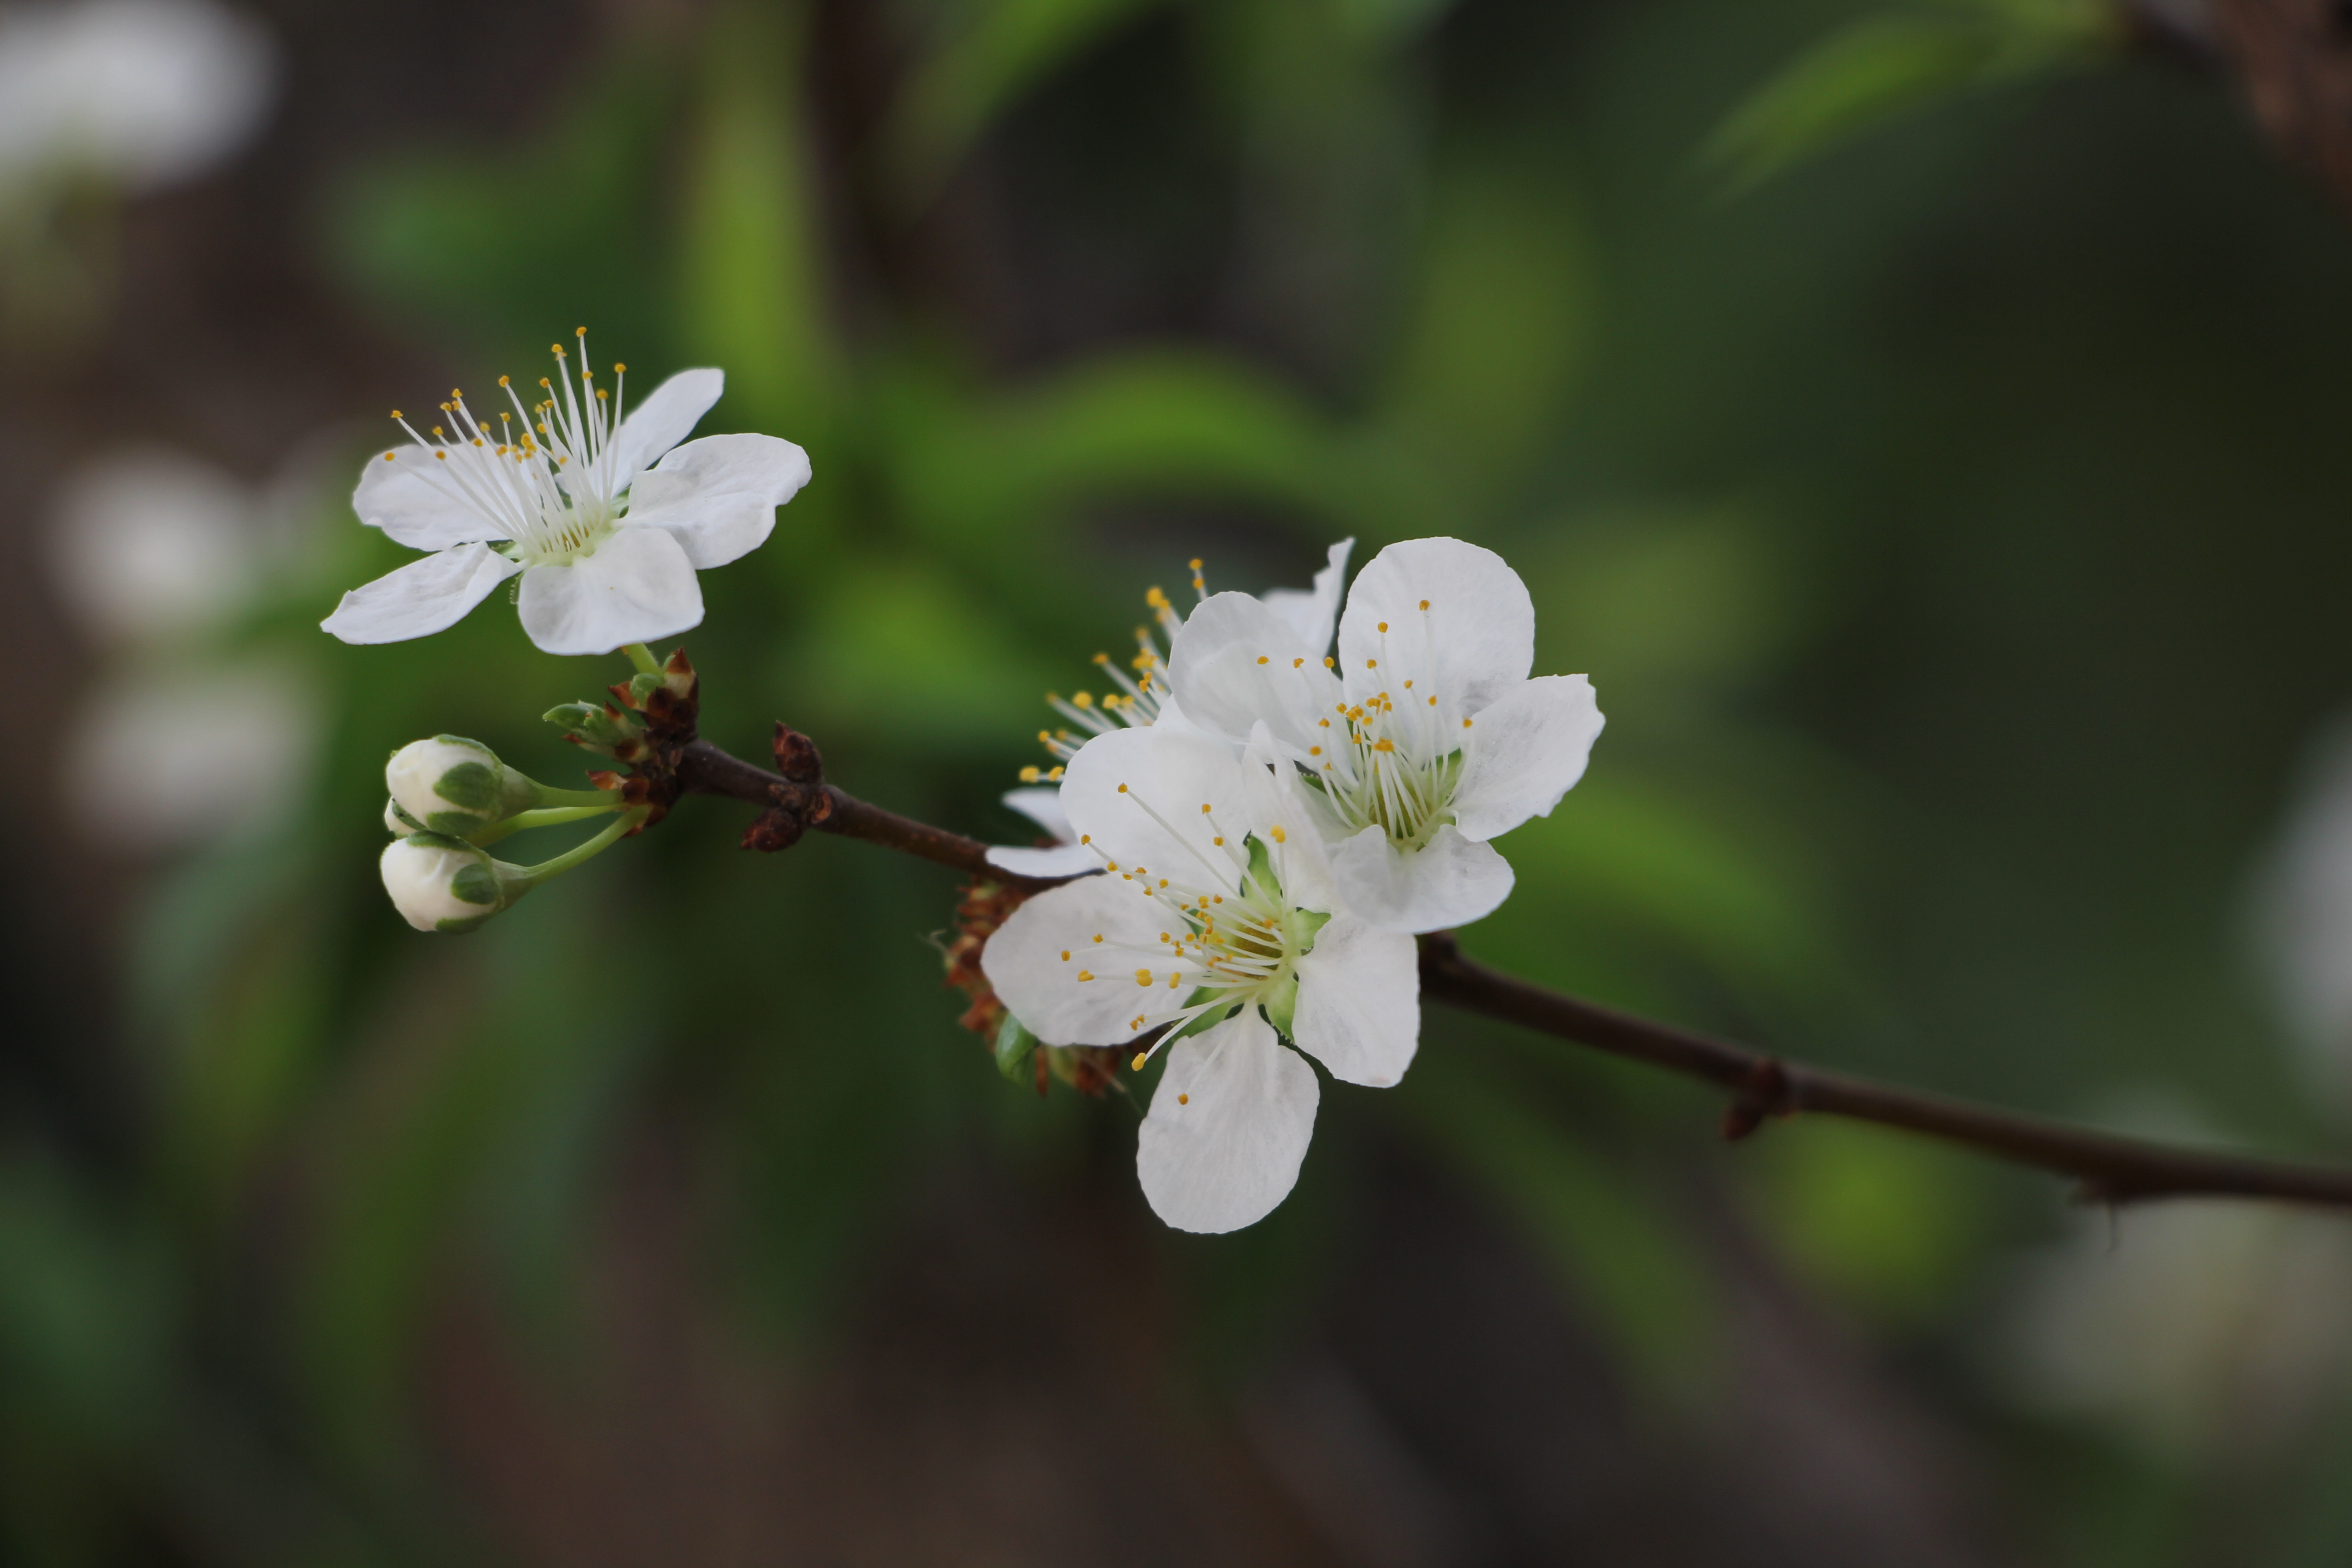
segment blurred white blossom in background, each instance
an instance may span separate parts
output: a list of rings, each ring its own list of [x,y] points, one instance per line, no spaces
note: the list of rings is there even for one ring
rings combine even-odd
[[[0,6],[0,192],[17,190],[62,174],[100,180],[131,195],[200,175],[240,150],[262,125],[276,93],[278,58],[272,39],[257,21],[205,0],[84,0],[79,4]]]
[[[2158,1459],[2201,1468],[2258,1464],[2305,1433],[2352,1373],[2352,1235],[2339,1215],[2275,1205],[2211,1201],[2165,1201],[2077,1214],[2069,1236],[2026,1260],[2016,1272],[2003,1321],[2012,1386],[2023,1403],[2046,1412],[2094,1419]],[[2212,1144],[2212,1131],[2178,1110],[2142,1109],[2104,1121],[2146,1135]]]
[[[100,652],[96,677],[82,694],[58,756],[60,795],[76,826],[92,841],[133,857],[193,846],[278,822],[301,800],[310,782],[322,716],[315,683],[287,658],[212,647],[289,566],[291,504],[305,484],[301,464],[273,487],[252,488],[205,461],[165,447],[137,447],[101,456],[67,476],[51,500],[48,540],[53,583],[65,606]]]
[[[2256,869],[2249,925],[2255,962],[2268,983],[2274,1005],[2305,1056],[2316,1080],[2341,1106],[2352,1107],[2352,719],[2340,719],[2325,730],[2311,752],[2279,833]]]

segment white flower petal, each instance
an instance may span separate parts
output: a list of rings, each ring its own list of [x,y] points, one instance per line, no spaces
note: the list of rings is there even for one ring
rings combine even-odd
[[[379,644],[424,637],[452,626],[521,566],[493,552],[486,543],[461,544],[413,563],[344,595],[335,611],[320,624],[323,629],[351,644]]]
[[[520,620],[533,642],[544,651],[563,655],[604,654],[625,646],[675,635],[699,624],[704,611],[699,587],[683,548],[667,532],[654,529],[620,529],[588,554],[562,565],[534,564],[524,573],[520,597]]]
[[[1494,838],[1537,816],[1547,816],[1582,775],[1604,721],[1589,679],[1583,675],[1541,677],[1525,681],[1477,714],[1466,736],[1466,762],[1454,797],[1456,825],[1466,837],[1482,840]]]
[[[1399,852],[1378,826],[1369,826],[1333,848],[1331,855],[1333,878],[1342,906],[1373,927],[1389,931],[1421,932],[1465,924],[1494,911],[1507,897],[1516,879],[1507,860],[1488,844],[1470,839],[1447,824],[1419,851]]]
[[[1415,700],[1436,696],[1441,721],[1458,728],[1460,719],[1475,715],[1528,677],[1534,652],[1534,611],[1529,595],[1517,574],[1491,550],[1442,536],[1390,545],[1361,571],[1351,586],[1339,629],[1339,664],[1351,700],[1360,701],[1384,690],[1402,704],[1408,679]]]
[[[1292,1189],[1311,1138],[1320,1090],[1312,1069],[1299,1056],[1281,1046],[1273,1028],[1253,1009],[1167,1047],[1168,1065],[1139,1132],[1138,1168],[1141,1186],[1155,1213],[1174,1229],[1219,1234],[1249,1226],[1273,1210]]]
[[[1007,792],[1001,799],[1004,805],[1028,817],[1060,844],[1074,845],[1076,835],[1071,827],[1058,788],[1048,786],[1029,786]]]
[[[629,411],[614,437],[614,489],[619,489],[684,439],[724,392],[724,374],[716,368],[688,369],[674,374]]]
[[[1340,1081],[1379,1089],[1400,1082],[1417,1050],[1419,1021],[1417,950],[1412,935],[1374,930],[1349,913],[1340,912],[1318,932],[1313,949],[1297,962],[1299,986],[1292,1035],[1300,1047],[1314,1056]]]
[[[1276,739],[1301,761],[1317,742],[1316,721],[1333,712],[1341,687],[1323,663],[1323,647],[1306,641],[1285,617],[1249,595],[1229,593],[1213,595],[1193,610],[1173,639],[1168,673],[1174,694],[1191,722],[1236,743],[1245,742],[1257,721],[1265,721]]]
[[[805,451],[788,440],[755,434],[711,436],[676,448],[635,482],[624,526],[661,529],[678,540],[695,569],[725,565],[764,542],[774,525],[776,510],[807,484],[812,470]]]
[[[1140,867],[1152,875],[1229,893],[1238,887],[1244,857],[1244,841],[1253,827],[1244,765],[1224,745],[1203,736],[1163,731],[1157,726],[1113,731],[1088,741],[1066,764],[1061,800],[1074,827],[1091,839],[1124,877]]]
[[[1158,950],[1158,934],[1167,924],[1159,906],[1117,878],[1094,877],[1047,890],[1025,900],[988,941],[982,955],[982,969],[1004,1005],[1038,1038],[1052,1045],[1114,1045],[1134,1038],[1139,988],[1133,978],[1136,949]]]
[[[426,447],[411,444],[378,455],[368,461],[352,499],[353,509],[364,524],[378,528],[395,541],[415,549],[431,551],[501,537],[504,531],[458,494],[446,459],[436,460]]]
[[[1301,642],[1319,656],[1330,648],[1343,596],[1346,565],[1355,542],[1352,537],[1329,547],[1327,565],[1315,574],[1311,590],[1276,588],[1260,595],[1263,603],[1283,618]]]
[[[1000,869],[1018,875],[1044,879],[1073,877],[1101,870],[1102,862],[1088,847],[1073,845],[1049,847],[991,847],[986,853],[987,862]]]

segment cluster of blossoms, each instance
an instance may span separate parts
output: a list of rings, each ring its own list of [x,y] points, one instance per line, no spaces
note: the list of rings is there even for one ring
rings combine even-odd
[[[1164,661],[1146,631],[1137,677],[1106,717],[1090,702],[1056,705],[1091,733],[1045,737],[1061,763],[1051,805],[1027,791],[1007,797],[1063,841],[1051,849],[992,851],[996,865],[1032,875],[1090,872],[1024,902],[989,940],[981,962],[996,994],[1028,1032],[1053,1047],[1138,1044],[1136,1068],[1165,1047],[1168,1065],[1141,1129],[1138,1172],[1155,1213],[1179,1229],[1220,1233],[1255,1223],[1287,1195],[1309,1143],[1320,1090],[1304,1051],[1342,1082],[1385,1088],[1401,1080],[1419,1044],[1417,934],[1479,920],[1508,897],[1514,874],[1491,840],[1555,806],[1580,777],[1603,721],[1584,676],[1531,677],[1535,615],[1525,584],[1496,554],[1460,541],[1438,537],[1391,545],[1364,568],[1339,606],[1349,542],[1335,547],[1312,592],[1206,595],[1184,619],[1155,602],[1171,642]]]
[[[428,556],[347,594],[321,626],[349,643],[381,643],[426,636],[456,624],[501,583],[517,576],[520,620],[534,644],[557,655],[628,651],[639,672],[608,704],[564,704],[546,714],[574,743],[625,763],[638,755],[645,730],[636,711],[648,700],[691,703],[695,683],[681,657],[659,667],[644,644],[699,625],[704,608],[696,573],[737,560],[768,538],[777,512],[811,478],[807,455],[794,443],[759,434],[713,436],[679,445],[725,389],[717,369],[685,370],[664,382],[632,412],[625,408],[625,365],[614,363],[611,388],[598,385],[580,328],[577,391],[562,345],[551,345],[556,374],[540,381],[541,399],[528,405],[503,375],[499,384],[511,409],[481,418],[454,389],[427,437],[394,410],[410,443],[385,449],[366,465],[352,501],[361,521]],[[536,886],[640,829],[650,815],[613,773],[593,774],[596,791],[552,790],[508,767],[478,742],[446,735],[404,746],[388,763],[385,827],[396,836],[381,858],[382,879],[396,908],[419,931],[471,931]],[[511,833],[609,814],[615,819],[597,835],[554,858],[526,868],[493,858],[486,847]]]
[[[1263,1218],[1296,1184],[1320,1098],[1310,1056],[1339,1081],[1379,1088],[1399,1083],[1419,1047],[1418,934],[1482,919],[1509,895],[1514,874],[1490,841],[1553,807],[1581,775],[1603,721],[1584,676],[1532,677],[1535,614],[1525,584],[1492,552],[1446,537],[1391,545],[1343,588],[1353,541],[1334,545],[1310,589],[1209,595],[1194,561],[1195,607],[1183,616],[1155,588],[1128,668],[1097,656],[1111,691],[1047,700],[1070,727],[1039,734],[1053,760],[1005,799],[1053,834],[1051,845],[988,852],[1003,871],[1066,881],[1022,902],[1012,889],[971,891],[950,979],[975,995],[966,1023],[999,1026],[999,1065],[1016,1071],[1025,1045],[1043,1044],[1035,1074],[1099,1089],[1128,1051],[1137,1069],[1164,1049],[1167,1067],[1142,1125],[1138,1169],[1151,1206],[1171,1226],[1218,1233]],[[697,687],[682,654],[659,666],[644,644],[700,623],[697,574],[759,545],[811,472],[801,447],[765,435],[717,436],[680,444],[724,388],[718,370],[683,371],[628,413],[620,364],[608,389],[557,345],[555,373],[529,404],[501,377],[509,410],[481,416],[454,390],[426,436],[395,413],[411,440],[371,459],[353,500],[362,521],[429,555],[347,595],[323,626],[350,643],[393,641],[443,630],[510,578],[528,635],[553,654],[628,653],[639,673],[604,705],[568,704],[547,714],[576,742],[633,769],[591,774],[594,791],[553,791],[509,769],[478,742],[446,735],[404,747],[389,763],[383,880],[401,913],[421,931],[472,931],[538,884],[641,829],[669,797],[649,790],[647,747],[691,739]],[[496,860],[488,847],[515,831],[609,815],[609,826],[575,848],[532,867]]]

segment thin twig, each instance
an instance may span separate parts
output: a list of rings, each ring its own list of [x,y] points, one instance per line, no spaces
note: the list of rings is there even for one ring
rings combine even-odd
[[[2204,1196],[2267,1199],[2352,1209],[2352,1170],[2210,1153],[2011,1113],[1786,1061],[1743,1047],[1592,1004],[1486,968],[1464,955],[1453,932],[1436,932],[1423,939],[1420,972],[1423,996],[1718,1086],[1734,1096],[1722,1125],[1727,1138],[1745,1138],[1768,1120],[1804,1112],[1838,1116],[1905,1131],[2074,1179],[2080,1200],[2112,1205],[2170,1197]],[[1042,890],[1055,882],[1011,874],[988,864],[981,842],[887,812],[824,782],[813,744],[780,725],[777,754],[800,765],[774,773],[697,739],[678,749],[673,767],[681,790],[743,800],[767,808],[762,824],[782,816],[784,832],[755,827],[745,842],[764,848],[784,848],[807,828],[855,837],[1028,892]]]
[[[2011,1113],[1786,1061],[1732,1044],[1583,1001],[1491,970],[1465,957],[1450,931],[1424,938],[1420,971],[1424,996],[1719,1086],[1736,1096],[1723,1121],[1726,1137],[1742,1138],[1769,1118],[1805,1112],[1839,1116],[1906,1131],[2075,1179],[2081,1201],[2112,1204],[2190,1195],[2250,1197],[2352,1208],[2352,1171],[2204,1152]]]

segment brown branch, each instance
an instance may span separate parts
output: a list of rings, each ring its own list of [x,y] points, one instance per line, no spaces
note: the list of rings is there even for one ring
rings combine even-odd
[[[2352,1171],[2211,1153],[2068,1126],[1785,1061],[1733,1044],[1598,1005],[1500,973],[1465,957],[1451,931],[1424,938],[1420,971],[1424,996],[1721,1087],[1736,1096],[1723,1121],[1727,1138],[1743,1138],[1768,1119],[1804,1112],[1839,1116],[1906,1131],[2075,1179],[2082,1201],[2109,1204],[2194,1195],[2263,1198],[2352,1208]]]
[[[775,745],[781,771],[772,773],[698,738],[678,748],[670,764],[679,791],[738,798],[767,808],[745,836],[744,847],[772,851],[788,847],[810,830],[857,838],[1027,892],[1042,890],[1055,881],[1018,875],[987,863],[987,846],[972,838],[908,818],[859,799],[823,780],[821,759],[808,739],[779,722]]]
[[[2352,1170],[2209,1153],[2011,1113],[1790,1062],[1737,1045],[1583,1001],[1486,968],[1465,957],[1452,932],[1436,932],[1423,938],[1419,973],[1424,997],[1716,1085],[1733,1095],[1722,1124],[1726,1138],[1745,1138],[1769,1119],[1809,1112],[1876,1123],[2074,1179],[2082,1201],[2112,1204],[2184,1196],[2242,1197],[2352,1208]],[[1027,893],[1056,885],[989,866],[982,843],[871,805],[824,781],[821,758],[808,739],[779,723],[774,746],[780,770],[772,773],[696,738],[666,748],[658,763],[671,794],[694,793],[740,799],[764,808],[744,838],[745,847],[769,850],[787,848],[810,829],[856,837]]]

